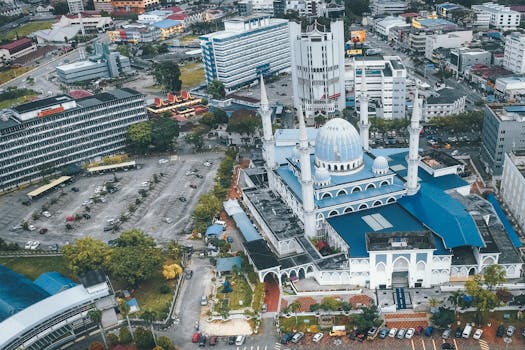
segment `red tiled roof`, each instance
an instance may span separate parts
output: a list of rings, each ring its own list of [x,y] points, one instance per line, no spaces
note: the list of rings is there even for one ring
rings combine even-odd
[[[88,91],[84,90],[71,90],[69,93],[69,95],[75,99],[78,99],[90,96],[92,96],[92,93]]]
[[[164,10],[171,11],[174,13],[174,14],[184,12],[184,10],[182,8],[175,6],[171,7],[168,7]]]
[[[1,45],[0,47],[1,49],[12,50],[18,47],[32,42],[32,40],[28,38],[21,38],[23,39],[16,40],[7,44]]]
[[[176,13],[178,14],[173,14],[167,17],[167,19],[176,20],[184,20],[187,16],[186,14],[182,13]]]
[[[399,16],[404,18],[413,17],[417,17],[418,15],[418,13],[417,13],[411,12],[413,13],[404,13],[399,15]]]
[[[509,9],[519,12],[525,12],[525,5],[514,5],[509,7],[511,8]]]

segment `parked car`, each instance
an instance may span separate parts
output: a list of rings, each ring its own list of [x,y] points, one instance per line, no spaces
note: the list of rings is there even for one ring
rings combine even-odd
[[[399,330],[396,337],[399,339],[403,339],[405,335],[406,331],[406,329],[404,328],[403,328],[399,329]]]
[[[463,329],[461,327],[457,327],[455,331],[455,338],[460,338],[462,337]]]
[[[32,243],[33,245],[33,241],[27,241],[24,247],[24,249],[31,249]]]
[[[367,334],[369,337],[373,337],[377,332],[378,329],[375,327],[373,327],[369,329],[367,333]]]
[[[446,340],[447,339],[450,337],[451,333],[451,329],[449,328],[450,329],[445,329],[442,334],[442,338]]]
[[[423,333],[424,331],[424,327],[420,325],[416,327],[415,330],[415,335],[419,335]]]
[[[47,218],[51,217],[51,213],[48,211],[44,211],[43,210],[42,215]]]
[[[297,343],[302,339],[304,338],[305,334],[302,332],[298,332],[296,333],[295,333],[291,340],[292,343]]]
[[[231,243],[235,242],[234,241],[233,237],[229,236],[227,236],[227,243],[231,244]]]
[[[380,330],[379,335],[380,338],[383,339],[387,337],[389,332],[388,328],[384,328]]]
[[[281,337],[280,341],[282,345],[283,344],[286,344],[291,341],[292,337],[293,337],[293,333],[284,333]]]
[[[316,343],[320,342],[321,340],[324,336],[325,335],[321,332],[317,333],[313,336],[312,341]]]
[[[30,248],[31,250],[35,250],[40,246],[40,242],[38,241],[33,241]]]
[[[228,345],[235,345],[236,336],[230,336],[228,339]]]
[[[357,338],[357,331],[354,330],[352,331],[351,332],[347,334],[347,337],[351,340],[356,340]]]
[[[503,337],[505,331],[505,327],[502,325],[500,325],[497,329],[496,336],[499,337]]]
[[[48,229],[46,228],[41,228],[39,231],[40,234],[44,234],[48,232]]]
[[[194,184],[190,184],[190,186],[192,189],[196,189],[197,187],[198,186]]]
[[[29,231],[33,231],[37,229],[36,228],[34,225],[29,225],[28,227]]]
[[[185,274],[185,278],[188,280],[192,278],[193,274],[193,270],[187,270]]]
[[[506,333],[507,337],[512,337],[514,335],[515,331],[515,327],[511,325],[512,326],[508,326],[507,331]]]
[[[473,339],[477,339],[476,340],[480,339],[483,333],[483,330],[481,329],[477,329],[474,334],[473,337]]]
[[[216,336],[211,336],[209,339],[209,345],[211,346],[215,346],[218,342],[218,337]]]
[[[246,337],[244,335],[240,335],[236,337],[235,341],[235,345],[243,345],[245,341]]]
[[[200,303],[202,306],[206,306],[208,304],[208,300],[206,295],[202,295]]]
[[[398,329],[394,327],[395,328],[390,329],[388,336],[393,338],[394,337],[398,334],[397,333]]]
[[[453,344],[449,343],[443,343],[442,346],[442,350],[455,350],[455,348]]]
[[[196,332],[192,335],[192,343],[198,343],[200,337],[200,333]]]
[[[178,199],[180,200],[178,201],[185,202],[188,200],[183,196],[180,196]]]
[[[405,337],[406,339],[410,339],[414,336],[415,332],[415,329],[413,328],[409,328],[406,332]]]
[[[433,332],[433,328],[432,326],[428,326],[425,331],[425,336],[429,337],[431,336]]]
[[[205,347],[206,345],[207,338],[206,335],[201,334],[199,338],[199,342],[198,345],[200,347]]]
[[[86,213],[84,213],[82,214],[83,218],[88,219],[92,218],[91,217],[90,214]]]

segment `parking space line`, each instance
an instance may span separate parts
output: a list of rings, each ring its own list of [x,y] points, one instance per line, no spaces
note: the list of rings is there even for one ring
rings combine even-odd
[[[458,350],[459,350],[458,343],[457,345],[456,339],[453,339],[455,349]]]
[[[434,350],[437,350],[436,346],[435,341],[436,340],[432,339],[432,342]]]
[[[422,341],[421,339],[423,350],[426,350],[426,347],[423,339]]]
[[[412,350],[415,350],[415,345],[413,339],[411,339]]]

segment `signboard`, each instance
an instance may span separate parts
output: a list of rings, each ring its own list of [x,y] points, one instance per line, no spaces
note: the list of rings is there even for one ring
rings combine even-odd
[[[349,56],[362,55],[363,52],[362,49],[349,49],[351,50],[347,50],[346,53]]]
[[[351,41],[354,43],[364,43],[366,39],[366,30],[359,30],[357,31],[351,31]]]
[[[59,106],[54,108],[42,110],[37,113],[37,117],[41,118],[44,117],[59,113],[64,111],[64,107],[63,106]]]

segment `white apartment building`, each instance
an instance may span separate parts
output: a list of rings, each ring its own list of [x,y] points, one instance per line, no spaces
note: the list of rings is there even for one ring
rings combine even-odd
[[[235,91],[244,85],[249,84],[257,80],[261,74],[266,77],[290,70],[290,28],[288,20],[271,18],[267,15],[253,15],[255,16],[233,18],[224,21],[225,30],[201,36],[200,40],[207,84],[216,79],[223,83],[227,91]]]
[[[525,73],[525,35],[518,32],[514,32],[505,37],[505,46],[503,62],[503,67],[508,70],[512,72],[517,74],[521,74]]]
[[[374,23],[374,29],[376,33],[386,38],[389,38],[390,29],[396,27],[409,27],[412,25],[409,23],[407,23],[405,19],[401,17],[388,16],[388,17],[379,20]]]
[[[490,2],[488,2],[481,5],[472,5],[472,9],[479,14],[485,14],[486,17],[480,16],[477,17],[477,25],[481,25],[484,18],[490,16],[489,24],[491,27],[503,30],[509,30],[516,29],[520,24],[521,16],[519,12],[511,10],[509,7]]]
[[[521,151],[514,151],[505,155],[501,184],[501,196],[504,202],[507,206],[509,210],[517,221],[517,223],[522,230],[525,230],[525,152]]]
[[[68,5],[70,14],[77,14],[84,11],[84,9],[83,0],[67,0]]]
[[[370,2],[370,8],[373,16],[377,16],[385,14],[400,14],[406,12],[409,6],[408,1],[394,0],[374,0]]]
[[[510,102],[514,102],[518,100],[521,96],[525,96],[525,77],[519,76],[514,76],[510,77],[505,77],[497,78],[495,84],[495,95],[501,98],[506,101]]]
[[[460,31],[452,31],[440,34],[434,33],[436,34],[427,35],[425,45],[425,58],[432,61],[432,55],[434,50],[438,48],[457,48],[465,45],[471,42],[473,37],[473,33],[472,30],[464,30]]]
[[[127,131],[130,125],[147,120],[144,97],[141,93],[126,87],[75,100],[70,95],[60,95],[22,104],[12,108],[0,111],[0,191],[5,191],[32,180],[42,177],[42,169],[59,170],[69,165],[80,164],[97,157],[115,154],[124,150],[126,146]]]
[[[339,20],[331,23],[329,30],[323,26],[317,24],[306,32],[298,33],[300,29],[298,24],[290,24],[295,28],[292,32],[291,42],[292,50],[292,80],[295,106],[302,106],[307,118],[307,123],[312,124],[314,116],[319,113],[326,115],[345,109],[344,55],[344,29],[343,22]]]
[[[365,74],[367,93],[369,100],[369,108],[375,106],[375,115],[378,117],[386,119],[396,119],[405,117],[406,84],[407,84],[407,72],[399,56],[368,56],[364,58],[353,58],[345,68],[345,84],[348,91],[354,91],[355,96],[360,96],[362,85],[362,72],[363,64],[365,67]]]
[[[462,94],[451,88],[444,88],[432,94],[431,96],[427,97],[423,107],[423,119],[427,122],[434,117],[456,115],[465,112],[466,99],[466,95]]]

